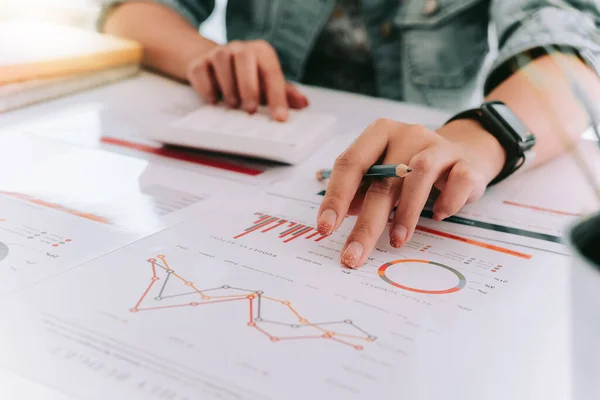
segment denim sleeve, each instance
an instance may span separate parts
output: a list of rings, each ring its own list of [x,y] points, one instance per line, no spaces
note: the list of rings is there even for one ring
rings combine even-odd
[[[215,6],[215,0],[151,0],[152,2],[164,5],[179,14],[195,27],[199,27],[201,23],[205,21],[211,14]],[[141,0],[104,0],[102,10],[97,25],[99,30],[101,30],[108,12],[117,5],[129,2],[138,2]]]
[[[538,47],[556,45],[575,49],[587,64],[600,74],[600,2],[596,0],[492,0],[491,7],[491,17],[497,31],[499,46],[499,53],[492,68],[492,72],[505,62],[522,52]]]

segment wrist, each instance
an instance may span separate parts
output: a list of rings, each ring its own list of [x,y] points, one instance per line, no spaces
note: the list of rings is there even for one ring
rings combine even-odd
[[[460,146],[469,162],[485,177],[487,183],[491,182],[501,171],[506,161],[506,153],[499,141],[478,122],[470,119],[461,119],[450,122],[437,130],[438,134],[447,139]]]

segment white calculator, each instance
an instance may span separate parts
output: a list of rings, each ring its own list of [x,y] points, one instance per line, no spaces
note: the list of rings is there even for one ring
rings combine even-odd
[[[279,122],[271,120],[267,107],[261,107],[257,113],[251,115],[242,110],[232,109],[222,106],[204,106],[199,109],[184,116],[168,124],[147,125],[142,131],[142,136],[162,143],[265,159],[291,164],[298,164],[327,140],[332,133],[336,120],[335,115],[307,110],[290,110],[287,122]]]

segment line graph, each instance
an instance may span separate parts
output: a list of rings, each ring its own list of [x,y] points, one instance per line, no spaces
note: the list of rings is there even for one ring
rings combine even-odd
[[[328,235],[322,235],[313,227],[296,222],[266,214],[258,212],[254,214],[260,217],[252,223],[254,224],[247,228],[241,233],[234,237],[234,239],[238,239],[246,235],[259,232],[262,233],[266,233],[276,229],[277,228],[281,228],[282,230],[278,232],[278,237],[283,240],[284,243],[288,243],[305,235],[305,239],[311,239],[318,242],[326,238]]]
[[[246,325],[264,335],[272,342],[295,340],[309,340],[314,339],[327,340],[345,345],[359,351],[364,349],[364,344],[376,341],[376,337],[349,319],[319,322],[313,322],[306,318],[288,301],[267,296],[263,291],[226,285],[201,289],[194,283],[185,278],[169,265],[165,255],[158,255],[147,260],[152,273],[149,284],[134,306],[129,311],[133,313],[155,311],[186,307],[195,307],[233,302],[240,302],[247,311]]]

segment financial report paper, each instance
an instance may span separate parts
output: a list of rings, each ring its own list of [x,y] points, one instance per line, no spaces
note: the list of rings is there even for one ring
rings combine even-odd
[[[461,367],[476,360],[479,351],[504,329],[503,316],[528,311],[529,300],[538,295],[537,282],[545,255],[532,250],[498,245],[420,226],[411,241],[402,249],[391,249],[383,239],[363,267],[352,271],[339,266],[339,251],[353,222],[349,218],[336,234],[321,236],[313,225],[319,198],[294,198],[282,193],[270,193],[223,205],[220,212],[207,212],[194,219],[155,234],[21,292],[0,305],[0,364],[27,378],[50,385],[71,396],[84,399],[212,399],[397,398],[397,394],[413,399],[437,399],[454,392]],[[485,393],[464,393],[463,398],[492,398]]]

